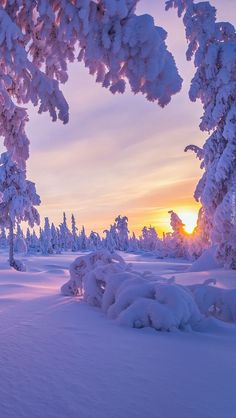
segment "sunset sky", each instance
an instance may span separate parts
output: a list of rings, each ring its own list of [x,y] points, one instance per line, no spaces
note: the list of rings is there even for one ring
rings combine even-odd
[[[81,64],[75,64],[70,67],[70,78],[63,90],[70,106],[70,123],[64,127],[60,122],[52,123],[48,115],[38,115],[34,109],[30,109],[30,121],[28,131],[31,142],[31,155],[28,164],[28,178],[35,182],[42,201],[40,212],[42,217],[47,216],[58,225],[61,220],[63,210],[69,215],[73,212],[80,227],[83,223],[88,231],[92,229],[100,232],[111,223],[118,214],[128,216],[130,230],[139,232],[142,226],[151,224],[156,227],[159,233],[170,228],[168,210],[176,210],[184,219],[187,213],[197,213],[198,207],[193,198],[194,189],[200,175],[199,163],[191,153],[184,153],[184,147],[191,142],[202,146],[205,136],[199,130],[198,126],[201,114],[201,103],[191,103],[188,98],[188,86],[193,73],[193,65],[185,61],[186,44],[182,22],[176,15],[176,11],[164,12],[164,1],[152,0],[142,0],[137,13],[151,13],[155,18],[156,24],[164,27],[168,32],[167,44],[174,55],[181,75],[184,80],[182,92],[172,98],[171,102],[163,111],[156,104],[148,103],[141,95],[133,96],[128,90],[123,96],[119,95],[114,96],[96,83],[93,77],[89,76]],[[235,0],[215,0],[210,2],[217,7],[219,20],[228,20],[235,24],[236,18]]]

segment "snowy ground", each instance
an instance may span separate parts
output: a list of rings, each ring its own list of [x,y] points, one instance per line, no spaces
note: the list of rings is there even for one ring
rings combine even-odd
[[[235,390],[236,372],[236,326],[222,323],[220,327],[216,326],[206,333],[183,332],[169,333],[157,332],[151,329],[140,330],[120,327],[97,309],[89,306],[75,298],[67,298],[60,295],[60,287],[68,278],[68,265],[76,256],[70,254],[46,257],[30,257],[25,261],[28,271],[24,273],[15,272],[7,268],[6,256],[2,253],[0,263],[2,269],[0,273],[0,306],[1,322],[0,371],[1,375],[0,392],[0,418],[235,418],[236,404]],[[179,283],[195,283],[216,276],[221,287],[236,287],[236,272],[215,271],[196,273],[186,273],[189,265],[183,262],[159,261],[151,257],[128,255],[125,260],[133,263],[135,269],[140,271],[149,270],[170,277],[174,274]]]

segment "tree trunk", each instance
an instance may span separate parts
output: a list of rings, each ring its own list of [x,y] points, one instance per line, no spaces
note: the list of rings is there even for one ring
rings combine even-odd
[[[13,224],[11,220],[10,219],[9,234],[9,262],[10,266],[15,268],[14,251],[14,241]]]

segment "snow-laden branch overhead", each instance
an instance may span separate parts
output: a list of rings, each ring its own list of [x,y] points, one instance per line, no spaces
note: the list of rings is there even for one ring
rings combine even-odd
[[[24,130],[27,117],[26,109],[21,109],[17,106],[31,102],[38,107],[39,113],[49,112],[53,121],[60,119],[66,124],[69,114],[68,105],[60,89],[60,83],[65,83],[68,78],[68,63],[77,60],[82,61],[89,71],[103,87],[109,88],[112,93],[118,92],[124,93],[127,81],[134,93],[142,93],[149,101],[157,101],[160,106],[166,105],[174,94],[180,90],[182,81],[178,73],[173,57],[167,49],[165,42],[166,33],[162,28],[155,26],[153,18],[149,15],[137,16],[135,12],[136,0],[100,0],[96,1],[86,0],[5,0],[0,2],[0,32],[1,76],[0,95],[2,108],[0,121],[1,133],[5,140],[5,144],[15,160],[23,165],[28,156],[28,139]]]

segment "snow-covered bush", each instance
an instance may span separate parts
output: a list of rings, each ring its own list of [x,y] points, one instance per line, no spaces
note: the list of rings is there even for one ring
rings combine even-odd
[[[104,278],[110,271],[117,272],[125,271],[128,267],[124,261],[119,255],[110,253],[109,251],[103,250],[95,252],[86,255],[77,257],[71,265],[69,269],[70,273],[70,279],[67,283],[63,285],[61,290],[64,295],[75,295],[83,293],[84,297],[87,301],[97,301],[92,303],[100,306],[99,302],[102,290]]]
[[[213,280],[207,280],[202,284],[190,285],[189,288],[192,293],[201,313],[207,316],[211,315],[221,320],[228,322],[236,322],[236,289],[225,289],[214,286],[217,283]]]
[[[182,286],[171,284],[160,283],[156,284],[152,283],[155,290],[154,297],[142,296],[136,297],[134,302],[121,312],[118,318],[118,322],[124,325],[139,328],[149,326],[159,330],[169,331],[177,329],[188,330],[193,329],[198,325],[202,318],[196,305],[188,290]],[[131,286],[130,293],[133,290]]]
[[[106,313],[109,318],[115,319],[121,324],[132,327],[143,327],[148,326],[160,330],[186,329],[193,328],[198,325],[202,318],[197,306],[190,291],[185,287],[159,277],[154,277],[149,273],[141,274],[132,270],[132,266],[125,263],[121,257],[103,250],[79,257],[70,265],[70,280],[62,286],[61,290],[64,295],[79,295],[91,305],[99,307]]]
[[[79,296],[91,305],[101,308],[110,319],[114,319],[120,324],[134,328],[151,327],[155,329],[168,331],[177,329],[186,330],[201,330],[204,323],[204,319],[210,315],[224,321],[236,322],[236,289],[223,289],[212,285],[212,279],[200,284],[183,286],[175,283],[174,278],[168,279],[153,275],[149,272],[140,273],[133,270],[132,265],[128,264],[118,255],[105,250],[101,250],[76,258],[70,267],[70,280],[62,286],[61,291],[64,296]]]

